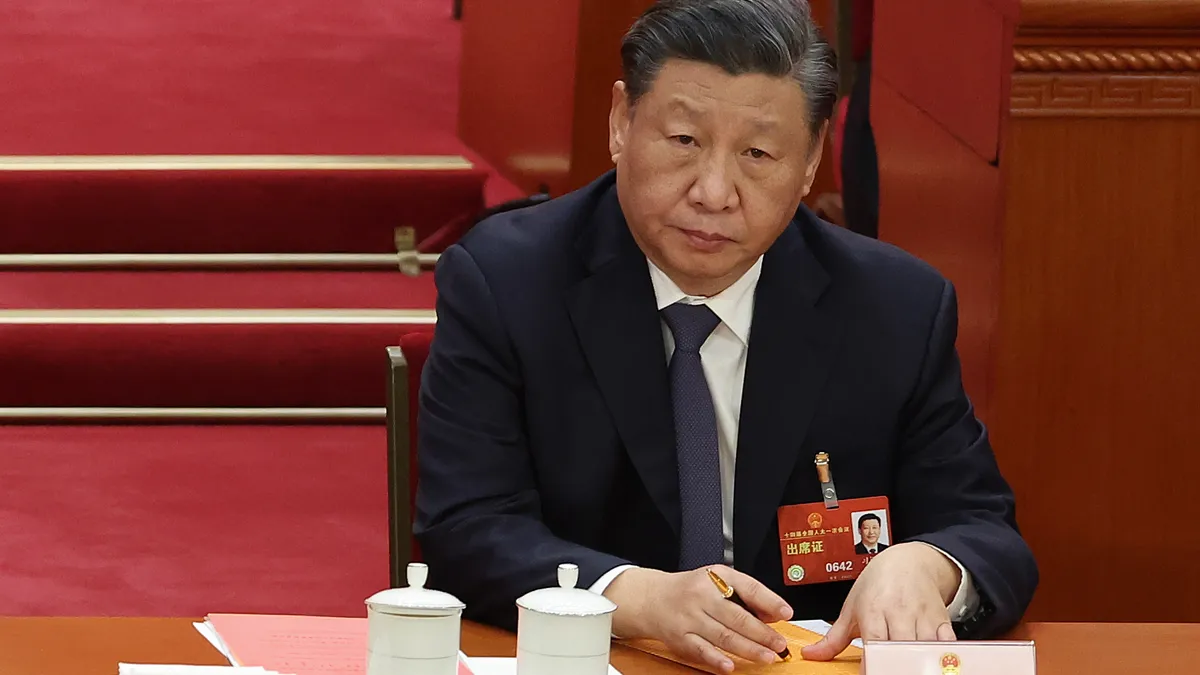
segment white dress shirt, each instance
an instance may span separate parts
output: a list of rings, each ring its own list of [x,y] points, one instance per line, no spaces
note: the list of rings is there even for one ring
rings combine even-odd
[[[651,262],[647,261],[659,311],[678,302],[707,305],[721,321],[700,349],[702,366],[713,400],[717,424],[724,540],[726,565],[733,563],[733,515],[736,454],[744,378],[754,306],[755,292],[761,273],[763,261],[761,257],[740,279],[720,293],[711,297],[690,296],[683,292],[667,275]],[[942,552],[957,565],[962,573],[962,582],[948,609],[952,620],[960,620],[970,615],[978,605],[979,599],[971,577],[957,560]],[[602,576],[590,589],[601,594],[615,578],[630,566],[619,566]],[[674,350],[673,336],[666,322],[662,321],[662,331],[668,362]]]

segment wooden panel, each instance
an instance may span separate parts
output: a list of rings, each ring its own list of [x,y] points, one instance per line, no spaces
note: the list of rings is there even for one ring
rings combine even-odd
[[[908,2],[875,2],[873,77],[888,81],[892,87],[975,151],[985,161],[995,161],[998,156],[1001,113],[1007,98],[1002,86],[1011,67],[1011,29],[997,6],[982,0],[915,0]]]
[[[1021,23],[1025,26],[1050,27],[1065,29],[1098,28],[1174,28],[1200,25],[1200,4],[1194,0],[1021,0]]]
[[[814,206],[818,197],[826,193],[836,193],[837,189],[834,171],[834,164],[836,160],[832,148],[832,127],[823,150],[823,158],[820,164],[809,195],[803,200],[810,207]],[[836,48],[838,43],[837,24],[837,15],[835,9],[835,0],[810,0],[811,11],[814,19],[827,41]],[[849,67],[848,56],[840,62],[841,67]]]
[[[960,324],[958,346],[962,358],[964,383],[981,417],[987,420],[990,401],[991,343],[998,309],[1000,173],[883,81],[875,80],[872,89],[872,117],[879,154],[880,188],[880,238],[917,255],[939,269],[955,284],[959,302]]]
[[[1200,530],[1191,525],[1190,477],[1200,465],[1188,418],[1200,404],[1200,393],[1190,380],[1200,369],[1200,358],[1192,345],[1200,327],[1200,299],[1187,272],[1200,236],[1200,106],[1200,3],[1171,0],[1023,0],[1011,98],[1012,122],[1003,160],[1008,186],[993,432],[1023,513],[1022,528],[1038,558],[1043,580],[1028,617],[1059,620],[1200,621],[1200,585],[1192,558],[1200,552]]]
[[[570,166],[576,69],[576,52],[580,15],[580,0],[471,0],[464,12],[460,87],[459,134],[464,142],[527,192],[534,192],[542,182],[560,191],[566,186]]]
[[[1200,389],[1193,380],[1200,371],[1200,300],[1192,271],[1200,241],[1200,123],[1195,119],[1151,117],[1136,119],[1062,117],[1014,119],[1007,157],[1009,186],[999,355],[993,431],[997,445],[1005,449],[1004,467],[1018,494],[1024,532],[1039,559],[1043,581],[1029,618],[1073,620],[1200,621],[1200,580],[1195,573],[1200,538],[1191,478],[1200,471],[1200,454],[1191,420],[1200,406]]]
[[[611,105],[613,84],[621,78],[620,46],[623,36],[640,14],[652,4],[654,0],[591,0],[584,2],[581,13],[576,86],[573,111],[574,119],[573,154],[569,189],[581,187],[613,167],[608,147],[608,117]]]

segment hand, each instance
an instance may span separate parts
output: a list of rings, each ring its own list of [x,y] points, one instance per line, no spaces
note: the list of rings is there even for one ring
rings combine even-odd
[[[961,572],[954,563],[937,549],[919,542],[909,542],[891,546],[871,560],[850,591],[837,621],[823,640],[802,650],[803,659],[818,661],[831,660],[845,649],[854,638],[861,637],[866,640],[953,641],[955,636],[947,608],[961,582]]]
[[[639,567],[623,571],[603,593],[618,606],[613,618],[613,633],[623,638],[652,638],[662,641],[672,652],[694,663],[703,664],[721,673],[731,673],[735,665],[723,651],[752,661],[772,663],[787,645],[786,639],[765,624],[790,619],[793,611],[782,599],[753,578],[724,566],[712,566],[713,571],[732,586],[754,614],[721,596],[704,569],[673,574]]]

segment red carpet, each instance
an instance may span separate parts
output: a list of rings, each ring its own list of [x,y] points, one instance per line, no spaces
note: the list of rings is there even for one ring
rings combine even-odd
[[[397,271],[6,271],[0,270],[0,323],[4,323],[3,310],[88,309],[157,309],[249,308],[356,309],[433,309],[436,297],[432,271],[426,271],[417,277],[409,277]]]
[[[201,616],[210,611],[302,613],[364,616],[362,600],[388,584],[386,521],[386,435],[383,426],[207,427],[0,427],[0,486],[0,615],[66,615]]]
[[[5,101],[0,144],[3,154],[458,154],[464,149],[453,133],[456,115],[459,26],[449,17],[450,0],[171,0],[28,0],[0,5],[0,100]]]
[[[398,271],[156,272],[29,271],[0,273],[0,406],[61,406],[377,407],[385,404],[386,346],[396,345],[404,332],[433,328],[417,319],[391,318],[352,310],[433,310],[436,295],[431,271],[411,279]],[[13,321],[13,312],[21,310],[118,309],[296,309],[289,318],[251,312],[240,316],[238,322],[215,320],[208,324],[162,323],[162,319],[142,318],[133,323],[113,324],[110,318],[92,318],[65,325],[56,317]],[[341,318],[318,318],[302,314],[305,309],[343,310]]]
[[[459,24],[450,18],[450,0],[176,0],[30,0],[0,3],[0,155],[95,154],[361,154],[374,155],[460,154],[475,158],[456,137]],[[489,201],[520,195],[511,185],[493,175],[489,188]]]
[[[387,584],[386,435],[383,425],[61,425],[31,426],[0,424],[0,615],[200,615],[212,611],[363,615],[362,599]],[[0,155],[196,154],[461,155],[477,160],[455,137],[459,26],[449,18],[451,0],[27,0],[0,4]],[[428,274],[415,282],[392,272],[4,272],[0,278],[0,365],[0,406],[382,406],[386,380],[385,348],[411,327],[401,320],[253,321],[195,325],[149,321],[121,324],[18,323],[13,311],[92,308],[397,309],[432,306]],[[5,171],[0,174],[0,252],[210,252],[391,251],[394,226],[434,227],[479,207],[480,173],[397,187],[366,175],[273,175],[81,174]],[[521,195],[493,174],[486,187],[488,203]]]
[[[0,253],[272,253],[395,252],[394,229],[401,225],[414,227],[418,242],[461,219],[472,219],[484,208],[483,189],[486,173],[471,169],[439,171],[215,171],[193,172],[162,171],[94,172],[44,171],[0,171],[0,221],[5,229],[0,241]]]
[[[396,345],[403,333],[432,328],[397,320],[387,324],[237,324],[215,325],[8,325],[0,324],[0,407],[136,406],[145,407],[383,407],[386,402],[387,346]]]

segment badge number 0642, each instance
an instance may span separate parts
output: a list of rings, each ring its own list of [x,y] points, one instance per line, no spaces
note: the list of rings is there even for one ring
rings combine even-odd
[[[778,511],[778,516],[783,578],[786,585],[802,585],[853,580],[859,576],[874,555],[886,549],[891,540],[887,498],[883,496],[840,500],[836,508],[831,509],[823,502],[783,506]]]

